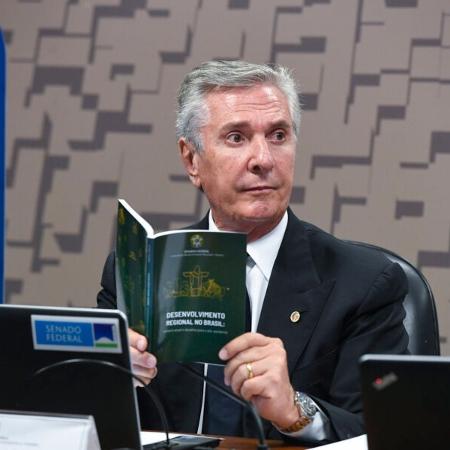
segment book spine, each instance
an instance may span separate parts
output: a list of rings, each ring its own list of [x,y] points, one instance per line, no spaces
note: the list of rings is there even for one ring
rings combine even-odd
[[[153,340],[152,335],[153,326],[154,306],[153,308],[154,296],[154,239],[150,238],[147,238],[147,245],[146,254],[147,258],[146,265],[146,312],[145,316],[146,318],[145,327],[146,331],[146,335],[150,342],[150,349],[152,349]]]

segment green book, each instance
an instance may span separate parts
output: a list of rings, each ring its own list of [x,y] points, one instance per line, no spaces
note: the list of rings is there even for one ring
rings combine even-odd
[[[222,364],[218,356],[219,349],[232,339],[245,332],[245,297],[246,235],[242,233],[202,230],[183,230],[163,232],[155,234],[153,228],[125,201],[119,198],[116,249],[116,280],[118,308],[126,312],[130,327],[148,338],[150,352],[156,356],[159,362],[177,361],[182,362],[199,362]]]

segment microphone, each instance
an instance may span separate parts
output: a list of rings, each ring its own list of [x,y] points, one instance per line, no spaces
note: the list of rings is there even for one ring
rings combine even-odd
[[[45,366],[37,370],[32,374],[31,379],[44,373],[51,370],[69,365],[78,365],[80,364],[101,366],[116,370],[128,375],[140,383],[144,388],[146,393],[148,394],[156,408],[162,424],[165,435],[165,444],[162,448],[169,449],[177,444],[171,444],[169,437],[169,427],[167,417],[163,407],[159,399],[150,387],[141,379],[130,370],[112,362],[98,359],[75,358],[61,361]],[[120,448],[115,450],[121,450]]]
[[[264,434],[264,431],[261,419],[254,406],[251,402],[249,402],[224,388],[223,386],[199,372],[193,368],[185,365],[181,363],[177,363],[181,368],[206,382],[210,386],[221,393],[250,411],[254,419],[257,429],[259,442],[257,446],[257,450],[269,450]]]

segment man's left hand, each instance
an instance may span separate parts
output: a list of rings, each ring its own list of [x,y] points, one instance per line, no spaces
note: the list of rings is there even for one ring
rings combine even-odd
[[[231,386],[233,392],[249,401],[254,405],[261,416],[272,422],[280,429],[290,426],[299,418],[299,413],[293,401],[294,391],[289,380],[286,351],[281,340],[277,338],[272,338],[256,333],[245,333],[226,344],[219,353],[219,357],[227,363],[224,370],[225,378],[225,384]]]

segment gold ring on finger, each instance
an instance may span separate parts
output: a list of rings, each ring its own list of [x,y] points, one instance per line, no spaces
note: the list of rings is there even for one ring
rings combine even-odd
[[[254,377],[254,374],[251,363],[246,363],[247,377],[247,379],[250,379]]]

